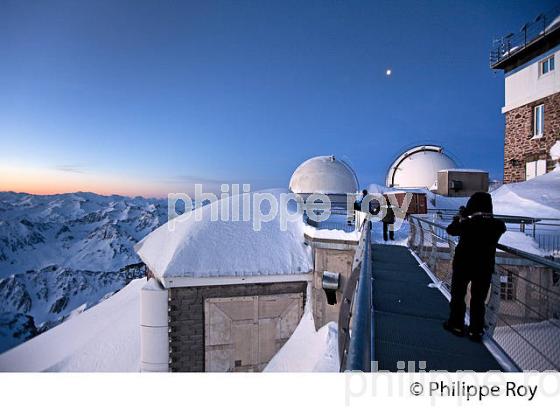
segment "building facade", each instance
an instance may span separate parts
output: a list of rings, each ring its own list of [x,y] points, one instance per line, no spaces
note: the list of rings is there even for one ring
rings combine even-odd
[[[521,182],[549,172],[554,168],[555,164],[550,155],[551,148],[560,138],[560,60],[560,9],[557,8],[539,16],[531,23],[525,24],[519,33],[506,35],[498,41],[491,52],[490,61],[491,68],[505,71],[505,102],[502,112],[505,116],[504,167],[504,183]]]

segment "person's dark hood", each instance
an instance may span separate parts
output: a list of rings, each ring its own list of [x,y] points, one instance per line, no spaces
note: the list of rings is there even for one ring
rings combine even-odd
[[[471,196],[467,203],[466,208],[466,215],[472,215],[476,213],[493,213],[492,197],[489,193],[483,192],[477,192]]]

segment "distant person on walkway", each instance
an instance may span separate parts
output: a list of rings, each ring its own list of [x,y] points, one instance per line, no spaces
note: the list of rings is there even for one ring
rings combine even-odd
[[[368,209],[369,213],[373,215],[377,215],[379,213],[380,209],[380,202],[376,199],[372,197],[373,198],[367,198],[369,194],[366,188],[362,192],[362,197],[358,199],[354,202],[354,210],[362,211],[362,204],[364,200],[369,200]]]
[[[386,212],[382,219],[383,227],[383,238],[385,242],[390,238],[391,242],[394,240],[394,231],[395,215],[393,207],[389,201],[387,200]]]
[[[470,325],[467,331],[469,338],[474,341],[481,341],[484,332],[485,308],[485,300],[491,284],[491,278],[495,268],[495,258],[496,246],[501,236],[507,230],[504,222],[493,217],[492,199],[489,193],[477,192],[471,196],[465,208],[460,209],[459,213],[447,228],[447,233],[453,236],[459,236],[459,241],[456,247],[452,267],[453,268],[451,290],[450,313],[449,319],[443,324],[445,329],[458,336],[462,336],[466,333],[464,321],[466,309],[465,298],[469,282],[471,286],[470,311]]]
[[[368,192],[365,188],[362,192],[362,197],[360,198],[356,198],[355,202],[354,203],[354,210],[358,211],[361,210],[361,205],[364,199],[368,194]]]

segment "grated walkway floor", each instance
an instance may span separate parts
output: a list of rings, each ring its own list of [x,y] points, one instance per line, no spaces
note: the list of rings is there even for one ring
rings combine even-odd
[[[456,337],[443,329],[442,324],[448,313],[448,302],[438,289],[429,287],[431,280],[406,247],[391,245],[372,245],[373,287],[375,354],[379,370],[395,371],[404,369],[398,366],[399,361],[414,362],[412,371],[418,371],[420,360],[426,363],[425,370],[443,370],[450,371],[467,370],[478,371],[501,370],[500,366],[483,344],[475,343],[466,338]]]

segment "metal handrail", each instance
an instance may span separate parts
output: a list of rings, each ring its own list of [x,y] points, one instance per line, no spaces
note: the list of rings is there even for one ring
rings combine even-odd
[[[560,271],[560,263],[555,262],[551,260],[538,255],[533,254],[516,248],[501,244],[497,244],[496,248],[502,251],[531,261],[545,266],[550,268],[556,271]],[[413,215],[410,215],[409,218],[416,219],[422,222],[435,227],[445,230],[446,226],[437,223],[421,217]]]
[[[495,248],[513,257],[501,256],[496,262],[496,268],[488,297],[486,314],[487,331],[484,339],[484,343],[504,368],[511,371],[528,370],[560,370],[560,345],[553,342],[560,336],[560,295],[558,281],[560,270],[560,263],[513,247],[499,244]],[[440,283],[440,290],[449,292],[452,279],[451,270],[457,241],[447,235],[445,226],[417,215],[409,215],[410,226],[409,245],[411,249]]]
[[[339,317],[339,343],[340,371],[362,371],[367,372],[371,371],[371,362],[373,354],[372,332],[373,328],[372,319],[372,286],[371,263],[371,228],[369,218],[365,217],[361,225],[361,236],[354,263],[352,272],[345,285]]]
[[[505,220],[512,220],[526,222],[530,222],[553,221],[560,222],[560,218],[540,217],[534,217],[518,215],[492,214],[495,218]],[[457,209],[443,208],[432,208],[428,210],[429,214],[433,214],[452,215],[457,215]],[[551,226],[556,226],[556,224],[551,224]]]

